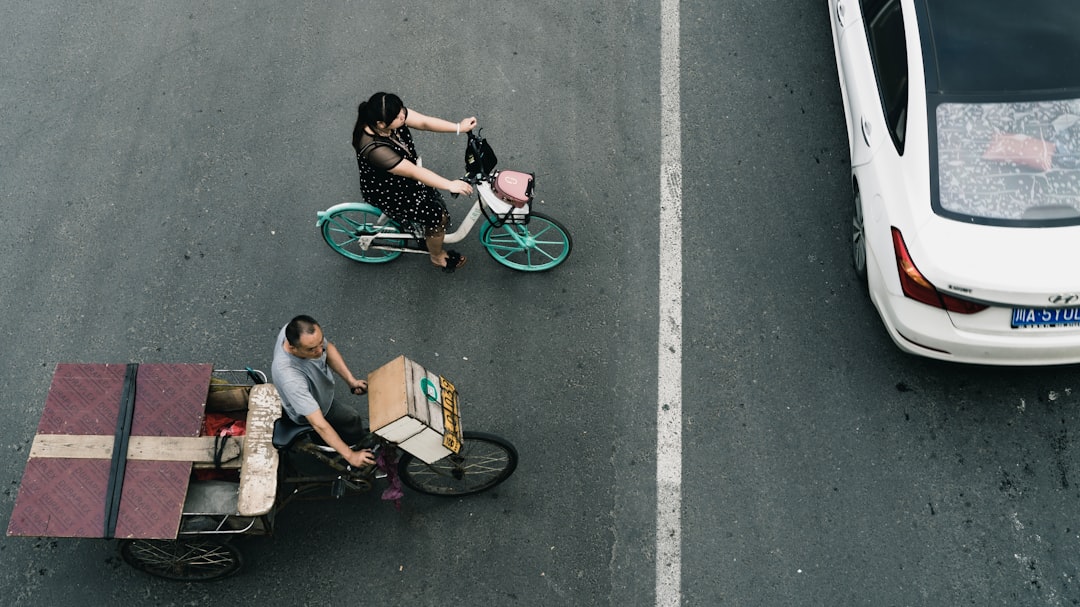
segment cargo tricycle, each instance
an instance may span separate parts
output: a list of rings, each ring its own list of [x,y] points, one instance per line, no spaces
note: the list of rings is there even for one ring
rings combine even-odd
[[[93,538],[118,539],[122,558],[137,569],[164,579],[207,582],[239,571],[244,559],[233,540],[243,536],[272,534],[277,513],[293,500],[342,497],[370,490],[376,482],[384,483],[383,499],[400,500],[402,486],[430,495],[459,496],[482,492],[502,483],[515,471],[518,455],[512,444],[496,435],[461,430],[457,388],[447,380],[402,355],[368,375],[370,434],[353,448],[372,448],[377,464],[353,469],[309,428],[283,417],[280,396],[261,370],[216,370],[208,364],[60,364],[56,368],[7,531],[10,536]]]

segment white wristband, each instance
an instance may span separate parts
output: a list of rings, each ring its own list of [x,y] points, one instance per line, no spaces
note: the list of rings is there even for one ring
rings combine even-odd
[[[460,135],[460,122],[456,124],[456,135]]]

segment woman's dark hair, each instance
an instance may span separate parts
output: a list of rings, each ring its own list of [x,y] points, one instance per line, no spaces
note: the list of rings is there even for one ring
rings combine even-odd
[[[404,107],[402,100],[397,95],[383,92],[373,94],[366,102],[361,102],[358,107],[358,117],[353,131],[352,142],[355,149],[359,152],[359,142],[365,126],[376,129],[378,121],[387,124],[393,122]]]

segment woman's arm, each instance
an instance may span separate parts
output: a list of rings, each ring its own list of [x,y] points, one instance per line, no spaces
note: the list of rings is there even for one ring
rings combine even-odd
[[[435,132],[453,132],[458,133],[471,131],[477,125],[477,119],[473,117],[466,118],[456,123],[439,118],[425,115],[410,108],[408,111],[405,124],[411,128]]]
[[[418,166],[407,159],[403,159],[395,166],[388,171],[393,174],[413,179],[431,187],[448,191],[455,194],[471,195],[473,190],[471,185],[461,180],[449,180],[426,168]]]

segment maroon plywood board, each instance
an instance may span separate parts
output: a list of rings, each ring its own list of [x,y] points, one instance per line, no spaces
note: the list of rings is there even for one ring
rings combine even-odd
[[[177,537],[183,505],[186,495],[191,468],[191,462],[169,462],[128,460],[115,536],[119,538],[172,539]]]
[[[8,530],[8,535],[63,537],[104,537],[105,498],[111,462],[105,459],[31,458],[27,464]],[[119,414],[126,364],[62,364],[57,366],[38,430],[38,434],[67,434],[114,435]],[[204,364],[141,364],[138,370],[132,436],[199,436],[212,367]],[[190,462],[127,461],[115,537],[142,538],[176,538],[191,468]]]
[[[132,429],[132,436],[200,436],[203,409],[209,388],[212,369],[210,365],[188,364],[142,364],[138,368],[135,413]]]
[[[110,460],[93,459],[31,458],[27,463],[8,528],[8,535],[51,537],[104,537],[104,503],[110,468]]]
[[[38,434],[111,435],[115,434],[126,369],[125,364],[58,364],[55,370],[38,429]]]

